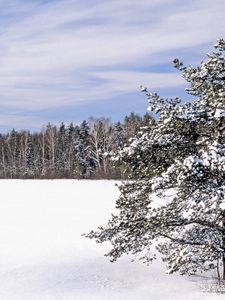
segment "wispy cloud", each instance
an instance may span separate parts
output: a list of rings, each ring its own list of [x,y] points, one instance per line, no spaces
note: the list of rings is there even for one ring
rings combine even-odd
[[[225,4],[224,0],[191,0],[187,2],[176,0],[157,0],[145,1],[125,0],[121,1],[117,0],[102,1],[94,0],[80,1],[76,0],[52,1],[0,0],[0,108],[6,110],[19,110],[18,118],[23,119],[22,115],[29,119],[29,112],[36,112],[38,119],[42,119],[37,113],[44,109],[69,106],[73,108],[77,105],[98,102],[116,95],[121,98],[123,94],[134,91],[142,83],[157,89],[161,87],[177,87],[183,84],[178,74],[165,72],[152,72],[151,67],[160,64],[167,63],[175,56],[181,54],[188,58],[188,63],[194,63],[216,39],[225,35],[225,23],[224,18]],[[193,48],[196,54],[189,57],[187,53]],[[142,68],[149,66],[149,73]],[[8,118],[3,118],[6,124]]]

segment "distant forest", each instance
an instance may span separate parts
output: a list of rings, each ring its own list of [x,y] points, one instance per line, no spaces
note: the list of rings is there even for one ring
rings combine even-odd
[[[58,127],[49,123],[39,132],[32,133],[27,130],[17,131],[13,129],[10,133],[0,134],[0,178],[5,179],[11,178],[20,179],[42,179],[72,178],[81,179],[120,179],[126,177],[125,171],[122,165],[114,165],[107,154],[118,150],[129,144],[130,140],[137,135],[140,129],[148,125],[153,119],[147,114],[142,117],[136,114],[132,113],[125,117],[123,121],[112,124],[108,119],[102,118],[99,119],[91,118],[87,121],[84,120],[80,125],[71,124],[67,126],[63,123]]]

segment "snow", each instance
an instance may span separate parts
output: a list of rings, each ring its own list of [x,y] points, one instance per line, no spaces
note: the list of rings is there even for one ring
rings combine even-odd
[[[115,263],[111,263],[104,255],[110,245],[101,245],[83,237],[82,233],[87,232],[106,222],[112,212],[115,212],[114,205],[118,195],[118,191],[114,181],[36,180],[0,180],[1,195],[0,204],[0,239],[1,243],[0,250],[0,299],[5,300],[88,300],[109,300],[114,299],[145,300],[149,299],[166,300],[177,300],[184,296],[188,300],[207,300],[222,299],[217,294],[203,293],[201,287],[208,284],[210,276],[187,277],[176,275],[165,275],[165,268],[159,260],[148,267],[139,261],[132,263],[130,257],[124,257]]]
[[[215,112],[215,116],[214,114],[215,118],[220,118],[225,116],[225,110],[223,109],[217,108]],[[223,94],[220,96],[223,97]]]

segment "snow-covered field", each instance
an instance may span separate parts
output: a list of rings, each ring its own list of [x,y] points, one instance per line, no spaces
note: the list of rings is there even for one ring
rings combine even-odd
[[[99,225],[105,223],[114,209],[114,205],[118,192],[114,181],[100,181],[46,180],[41,181],[21,180],[0,180],[0,189],[1,193],[0,208],[0,300],[62,300],[120,300],[124,299],[135,300],[176,300],[180,299],[193,300],[208,300],[221,299],[225,296],[201,292],[201,287],[208,286],[208,277],[182,277],[178,275],[166,275],[164,266],[159,261],[148,267],[139,262],[130,263],[130,258],[125,257],[112,264],[104,255],[109,245],[100,245],[91,240],[84,238],[81,234],[95,228]]]

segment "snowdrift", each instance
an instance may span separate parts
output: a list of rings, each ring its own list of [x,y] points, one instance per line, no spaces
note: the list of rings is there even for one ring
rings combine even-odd
[[[160,300],[177,300],[184,297],[188,300],[201,299],[209,300],[218,299],[219,295],[201,292],[201,287],[208,286],[209,276],[182,277],[178,275],[166,275],[164,266],[159,260],[149,267],[137,261],[132,263],[130,257],[125,257],[112,264],[104,255],[110,245],[100,245],[91,240],[82,237],[82,233],[87,232],[106,222],[112,212],[115,213],[114,204],[119,194],[114,181],[36,180],[0,180],[1,195],[0,204],[0,239],[1,243],[0,250],[1,263],[0,270],[0,299],[5,300],[82,300],[120,300],[124,299],[135,300],[155,299]]]

